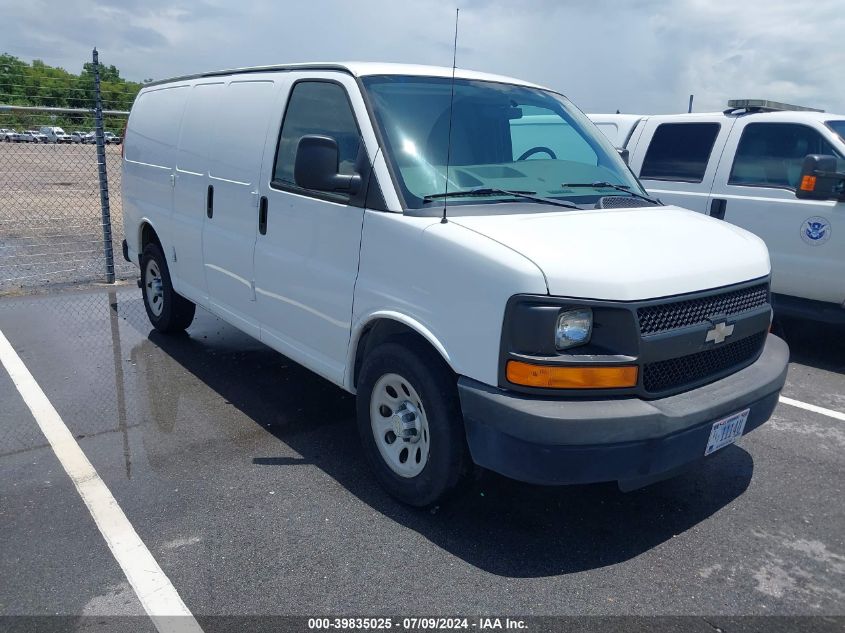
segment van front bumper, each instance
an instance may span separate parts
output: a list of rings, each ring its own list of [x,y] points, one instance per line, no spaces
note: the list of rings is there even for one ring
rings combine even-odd
[[[770,334],[759,359],[752,365],[720,380],[696,389],[661,399],[645,400],[630,397],[613,399],[558,399],[532,397],[500,389],[463,377],[459,379],[458,386],[469,448],[473,459],[478,465],[515,479],[538,484],[572,484],[618,481],[623,488],[634,488],[666,477],[703,458],[713,423],[734,413],[750,409],[743,433],[747,433],[769,420],[786,378],[789,350],[782,340]]]

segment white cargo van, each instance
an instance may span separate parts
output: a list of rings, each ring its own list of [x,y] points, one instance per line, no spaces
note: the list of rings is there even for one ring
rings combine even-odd
[[[789,349],[770,333],[769,262],[765,244],[751,233],[693,212],[651,202],[608,140],[562,95],[516,79],[465,71],[419,66],[355,63],[277,66],[208,73],[144,85],[132,108],[125,136],[123,169],[124,257],[140,266],[142,294],[151,323],[164,333],[188,328],[197,304],[357,396],[357,418],[364,449],[378,479],[397,498],[415,505],[431,504],[455,486],[472,462],[524,481],[551,484],[615,481],[630,489],[667,476],[734,441],[769,419],[785,379]]]
[[[40,133],[46,138],[45,142],[52,143],[69,143],[73,142],[71,135],[67,134],[61,127],[51,126],[45,126],[40,128]]]
[[[727,111],[714,113],[651,116],[594,114],[589,116],[617,147],[628,149],[630,166],[650,193],[664,201],[710,215],[752,231],[766,241],[772,259],[772,288],[776,313],[845,324],[845,143],[845,115],[835,115],[797,106],[762,100],[731,100]]]

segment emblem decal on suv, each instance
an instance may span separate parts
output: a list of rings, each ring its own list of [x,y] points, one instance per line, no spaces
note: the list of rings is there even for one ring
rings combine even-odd
[[[725,322],[720,322],[716,324],[715,323],[713,328],[707,331],[705,343],[710,342],[717,344],[724,342],[726,338],[730,337],[732,335],[735,326],[732,324],[729,325]]]
[[[816,246],[824,243],[829,240],[831,232],[830,222],[826,218],[818,216],[814,216],[807,219],[803,224],[801,230],[801,237],[806,243]]]

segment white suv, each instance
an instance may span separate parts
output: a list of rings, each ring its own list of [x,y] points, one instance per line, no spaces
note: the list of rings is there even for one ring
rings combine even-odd
[[[380,482],[395,497],[417,506],[433,503],[456,485],[472,462],[523,481],[552,484],[617,481],[625,488],[642,486],[700,460],[767,421],[786,376],[788,348],[770,333],[769,258],[763,241],[740,228],[650,199],[607,139],[563,95],[512,78],[442,68],[381,64],[304,64],[212,73],[145,85],[133,105],[125,136],[123,169],[124,257],[140,266],[142,294],[150,321],[163,333],[186,329],[198,304],[357,397],[357,419],[364,450]]]
[[[668,203],[677,204],[748,229],[765,240],[772,257],[774,305],[779,314],[845,324],[845,116],[764,100],[734,100],[725,112],[646,116],[626,115],[589,115],[616,145],[629,151],[631,168],[651,193]]]

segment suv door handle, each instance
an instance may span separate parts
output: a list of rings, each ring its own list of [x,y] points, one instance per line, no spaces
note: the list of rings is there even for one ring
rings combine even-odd
[[[722,220],[726,219],[725,218],[727,200],[723,199],[713,199],[711,203],[709,216]]]
[[[213,218],[213,209],[214,189],[213,185],[208,185],[207,194],[207,210],[206,208],[208,218]]]
[[[268,205],[268,201],[266,196],[261,196],[259,204],[259,210],[258,227],[260,235],[266,235],[267,227]]]

